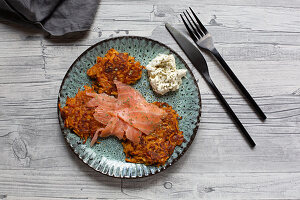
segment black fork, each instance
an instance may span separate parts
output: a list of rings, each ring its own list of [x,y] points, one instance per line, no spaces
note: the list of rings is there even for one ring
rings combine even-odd
[[[252,97],[247,90],[233,72],[219,53],[215,47],[213,42],[212,37],[191,8],[190,9],[195,19],[195,21],[193,18],[187,10],[183,13],[186,19],[180,14],[181,17],[185,26],[189,33],[191,37],[194,41],[200,48],[205,49],[211,52],[221,65],[226,72],[231,78],[232,80],[244,95],[249,101],[253,108],[261,118],[261,119],[265,120],[267,117]]]

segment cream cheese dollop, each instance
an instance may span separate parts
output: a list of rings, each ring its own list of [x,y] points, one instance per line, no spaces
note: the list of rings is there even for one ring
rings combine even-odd
[[[153,90],[157,93],[163,95],[168,92],[171,91],[175,91],[179,89],[179,87],[182,83],[182,77],[186,76],[187,69],[176,69],[176,67],[175,58],[173,54],[168,55],[164,54],[160,54],[151,61],[149,63],[146,67],[148,74],[149,80]]]

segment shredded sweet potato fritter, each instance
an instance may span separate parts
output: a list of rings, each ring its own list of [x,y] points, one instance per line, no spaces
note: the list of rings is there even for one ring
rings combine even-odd
[[[65,127],[68,128],[72,129],[77,135],[83,139],[84,139],[84,144],[88,137],[92,138],[97,129],[105,126],[101,124],[101,123],[95,120],[93,116],[95,108],[91,108],[86,106],[87,102],[93,98],[87,95],[86,96],[86,91],[90,93],[95,92],[92,88],[88,86],[84,86],[86,90],[82,91],[78,90],[78,92],[74,98],[71,98],[67,97],[66,104],[62,109],[59,104],[62,117],[64,121]]]
[[[128,140],[122,142],[124,148],[124,152],[126,156],[126,161],[136,163],[143,163],[147,165],[163,165],[173,152],[175,147],[178,145],[181,145],[184,139],[183,132],[179,130],[178,124],[178,120],[179,116],[176,112],[171,106],[166,103],[154,102],[154,104],[165,110],[167,112],[167,116],[163,119],[163,123],[152,134],[148,135],[143,134],[141,138],[141,142],[139,144],[135,144]]]
[[[136,62],[134,57],[129,56],[128,53],[120,53],[113,48],[108,50],[107,54],[103,57],[97,57],[97,63],[87,71],[87,75],[92,78],[94,82],[93,86],[98,93],[104,92],[110,95],[117,95],[117,89],[113,83],[114,78],[115,79],[124,83],[128,84],[132,84],[141,78],[142,74],[142,70],[145,66],[141,66],[139,62]]]

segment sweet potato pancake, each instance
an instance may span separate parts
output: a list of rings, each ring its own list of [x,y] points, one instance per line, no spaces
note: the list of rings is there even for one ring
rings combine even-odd
[[[178,145],[181,145],[184,139],[183,135],[178,126],[178,121],[179,115],[167,103],[154,102],[154,104],[162,108],[167,112],[167,116],[163,120],[163,122],[160,127],[155,130],[152,134],[148,135],[142,134],[141,140],[139,144],[135,144],[128,140],[122,142],[124,150],[126,157],[126,161],[136,163],[143,163],[147,165],[163,165],[173,152],[175,147]]]
[[[93,86],[98,93],[104,92],[110,95],[117,95],[117,91],[115,85],[113,84],[113,80],[117,80],[124,83],[128,84],[132,84],[141,78],[143,66],[141,66],[139,62],[136,62],[134,57],[128,55],[128,53],[120,53],[113,48],[108,50],[107,54],[103,57],[97,57],[97,63],[87,71],[87,75],[94,80]]]
[[[91,93],[95,93],[95,92],[91,87],[87,86],[85,86],[85,90],[81,91],[79,90],[75,97],[71,98],[67,97],[66,104],[62,109],[59,104],[59,106],[64,123],[66,128],[70,128],[72,130],[80,137],[86,141],[88,137],[91,137],[91,139],[98,128],[104,127],[102,124],[95,120],[93,116],[94,112],[94,108],[86,107],[86,103],[93,98],[90,96],[86,95],[87,92]]]

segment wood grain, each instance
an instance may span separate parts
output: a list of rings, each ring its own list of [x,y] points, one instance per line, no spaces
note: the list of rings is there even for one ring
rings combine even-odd
[[[210,0],[188,0],[183,2],[170,0],[159,1],[117,0],[102,0],[93,24],[88,32],[68,35],[61,38],[49,36],[35,28],[16,24],[0,19],[0,147],[0,199],[163,199],[300,199],[300,72],[299,68],[300,60],[300,2],[296,0],[286,2],[280,1],[228,0],[224,1]],[[172,48],[184,58],[192,69],[200,88],[203,108],[199,131],[189,150],[176,164],[160,174],[146,178],[134,180],[123,180],[111,178],[95,172],[79,160],[65,143],[60,131],[57,118],[56,107],[58,90],[64,75],[75,59],[90,46],[101,40],[122,35],[135,35],[149,37],[164,43]],[[199,74],[191,65],[186,57],[164,27],[164,22],[172,23],[179,30],[186,33],[178,15],[189,6],[194,9],[212,35],[217,48],[239,78],[265,112],[268,118],[265,122],[260,121],[250,107],[212,57],[204,52],[212,78],[256,142],[258,146],[253,150],[249,148],[234,124]]]

